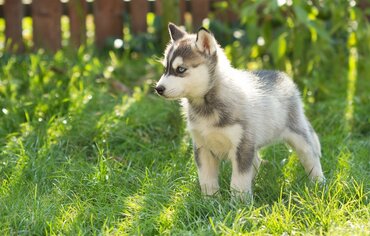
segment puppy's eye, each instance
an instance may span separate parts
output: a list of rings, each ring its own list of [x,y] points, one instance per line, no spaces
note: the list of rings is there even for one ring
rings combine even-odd
[[[176,72],[180,74],[184,73],[187,69],[183,67],[179,66],[178,68],[177,66]]]

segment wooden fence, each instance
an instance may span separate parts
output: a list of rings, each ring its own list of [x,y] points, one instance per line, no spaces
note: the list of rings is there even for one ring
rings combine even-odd
[[[102,48],[108,38],[123,38],[123,14],[127,12],[130,16],[130,27],[133,34],[136,34],[147,31],[147,21],[146,16],[149,11],[153,12],[157,15],[162,15],[163,11],[162,8],[164,0],[133,0],[129,1],[125,0],[94,0],[93,2],[84,0],[70,0],[67,2],[59,0],[33,0],[31,4],[22,4],[22,0],[5,0],[4,4],[0,8],[0,16],[5,17],[5,33],[6,41],[10,50],[22,51],[24,47],[22,35],[22,20],[24,16],[31,16],[33,24],[33,43],[35,48],[44,48],[48,50],[55,51],[61,48],[62,35],[61,28],[61,15],[68,15],[70,22],[70,44],[77,47],[85,42],[86,38],[86,18],[87,14],[93,14],[94,19],[95,39],[96,46]],[[213,3],[220,0],[178,0],[177,5],[180,9],[174,9],[174,11],[178,10],[180,21],[183,24],[185,12],[189,12],[192,17],[192,23],[194,27],[199,27],[203,19],[207,17]]]
[[[164,4],[172,4],[172,6],[177,6],[178,9],[170,8],[183,25],[185,13],[189,13],[191,16],[193,28],[197,28],[202,24],[202,20],[207,17],[210,11],[215,11],[214,4],[223,0],[67,0],[32,0],[32,4],[23,4],[21,0],[2,0],[5,2],[0,7],[0,17],[5,18],[5,44],[10,51],[24,51],[24,44],[22,34],[22,21],[23,17],[28,16],[32,17],[33,44],[35,48],[43,48],[51,51],[55,51],[61,48],[62,44],[61,15],[68,15],[70,23],[70,45],[77,47],[86,42],[86,16],[91,13],[94,18],[95,41],[96,47],[103,48],[108,38],[123,38],[123,34],[124,14],[128,14],[130,19],[129,23],[132,34],[137,34],[147,31],[147,21],[146,17],[148,12],[153,12],[159,16],[169,13],[164,11]],[[229,11],[217,16],[218,19],[233,21],[237,20],[236,15]],[[370,7],[370,0],[358,0],[358,6],[364,10]],[[366,16],[370,19],[370,15]]]

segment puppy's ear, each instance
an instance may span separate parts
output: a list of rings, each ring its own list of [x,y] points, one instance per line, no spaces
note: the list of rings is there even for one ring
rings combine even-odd
[[[169,23],[168,26],[169,33],[172,40],[172,41],[176,41],[184,37],[187,33],[174,24],[173,23]]]
[[[217,50],[217,45],[216,41],[211,32],[206,29],[202,27],[198,30],[196,41],[196,46],[200,52],[210,55],[213,55]]]

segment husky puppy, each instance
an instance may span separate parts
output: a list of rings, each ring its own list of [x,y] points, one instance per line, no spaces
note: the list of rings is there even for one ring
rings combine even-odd
[[[230,64],[223,51],[211,33],[203,27],[195,34],[189,34],[170,22],[168,27],[171,39],[165,51],[163,63],[166,69],[155,88],[157,93],[167,99],[181,99],[184,112],[187,119],[187,127],[193,139],[194,156],[198,170],[200,184],[202,193],[206,195],[214,195],[219,189],[218,177],[220,157],[227,157],[232,163],[231,189],[237,193],[248,195],[252,193],[252,181],[257,172],[261,162],[257,152],[260,148],[273,142],[283,140],[295,149],[304,168],[311,180],[323,181],[324,177],[320,163],[321,149],[318,137],[304,114],[300,98],[300,94],[292,80],[284,73],[276,71],[259,71],[251,72],[234,69]]]

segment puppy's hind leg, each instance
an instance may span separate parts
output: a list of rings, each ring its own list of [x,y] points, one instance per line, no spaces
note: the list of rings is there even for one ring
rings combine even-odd
[[[284,137],[285,141],[297,151],[298,157],[310,179],[321,182],[325,180],[322,170],[320,159],[321,154],[320,145],[318,138],[316,134],[311,127],[307,120],[305,120],[294,127],[294,129],[288,128],[284,133]]]
[[[194,155],[195,159],[198,169],[199,180],[201,188],[202,194],[207,195],[213,195],[218,192],[219,188],[218,178],[219,170],[219,159],[212,155],[211,151],[205,148],[197,148],[194,144]]]

